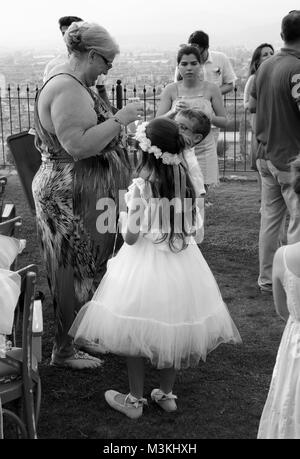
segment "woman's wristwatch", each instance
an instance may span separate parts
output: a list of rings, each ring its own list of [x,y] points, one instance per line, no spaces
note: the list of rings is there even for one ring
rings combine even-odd
[[[125,126],[125,124],[119,119],[117,115],[115,115],[111,118],[122,127],[123,126]]]

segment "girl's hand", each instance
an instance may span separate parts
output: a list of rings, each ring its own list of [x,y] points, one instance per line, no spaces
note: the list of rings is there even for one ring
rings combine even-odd
[[[177,112],[181,110],[189,108],[189,106],[186,101],[181,100],[177,100],[179,101],[176,101],[174,108],[175,112]]]
[[[120,120],[120,122],[126,126],[132,122],[133,122],[142,118],[143,112],[143,106],[142,102],[133,102],[135,103],[130,103],[121,109],[116,113],[116,117]]]
[[[121,211],[119,215],[118,225],[119,227],[120,233],[124,235],[125,233],[126,235],[127,227],[127,222],[128,216],[127,212],[123,211]]]

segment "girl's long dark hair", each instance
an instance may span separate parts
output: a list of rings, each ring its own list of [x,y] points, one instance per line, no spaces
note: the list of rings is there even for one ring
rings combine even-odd
[[[141,158],[136,170],[137,176],[145,168],[149,173],[149,177],[153,174],[154,180],[149,182],[152,190],[153,198],[166,198],[171,202],[175,197],[175,182],[173,165],[167,165],[162,162],[161,158],[157,159],[152,153],[146,153],[141,150]],[[157,118],[149,122],[146,128],[146,135],[150,140],[152,145],[159,147],[163,153],[166,152],[173,154],[178,154],[182,152],[185,146],[183,137],[180,135],[177,123],[169,118]],[[163,237],[157,242],[162,242],[167,240],[171,251],[178,252],[184,249],[188,246],[186,238],[190,235],[185,213],[185,207],[183,207],[181,214],[181,231],[176,233],[175,224],[175,217],[174,206],[170,205],[170,212],[169,233],[163,233]],[[179,168],[179,175],[181,178],[181,184],[185,182],[185,189],[183,190],[184,198],[191,198],[188,200],[192,203],[191,210],[191,219],[190,223],[194,226],[196,217],[196,198],[195,191],[184,164],[180,163],[177,167]],[[163,215],[159,221],[163,221]]]

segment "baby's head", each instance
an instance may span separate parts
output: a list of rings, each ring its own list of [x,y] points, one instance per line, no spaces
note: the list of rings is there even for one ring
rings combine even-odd
[[[176,114],[175,119],[179,127],[179,131],[184,138],[187,147],[193,147],[198,144],[209,134],[211,127],[211,123],[209,119],[202,111],[191,109],[183,109]]]

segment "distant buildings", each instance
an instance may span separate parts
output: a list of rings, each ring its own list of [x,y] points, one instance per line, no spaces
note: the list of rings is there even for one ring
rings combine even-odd
[[[106,78],[106,83],[108,91],[115,85],[117,80],[120,79],[130,92],[135,87],[143,90],[144,86],[148,89],[154,86],[159,90],[173,80],[174,71],[176,64],[176,50],[159,52],[151,50],[147,52],[143,51],[133,51],[121,53],[117,58],[112,68]],[[41,53],[33,52],[16,52],[9,55],[0,56],[0,63],[1,73],[4,77],[3,90],[9,83],[12,89],[18,85],[21,89],[27,85],[34,90],[36,86],[40,87],[45,66],[53,57],[58,54],[57,49]],[[242,92],[247,75],[252,51],[242,47],[231,48],[227,49],[217,49],[223,51],[229,56],[239,79],[238,82],[238,93]]]
[[[0,93],[1,97],[6,97],[6,79],[4,74],[0,74]]]
[[[32,52],[17,52],[0,56],[0,80],[1,96],[0,117],[3,123],[0,123],[0,164],[4,162],[7,153],[6,140],[8,135],[19,132],[33,126],[33,108],[37,88],[41,88],[44,69],[47,63],[55,56],[59,54],[62,50],[52,49],[42,53]],[[124,91],[123,96],[127,98],[134,96],[147,99],[145,103],[146,116],[149,120],[156,110],[159,103],[159,97],[165,85],[173,81],[174,72],[176,64],[176,50],[159,52],[151,50],[147,51],[133,51],[121,53],[116,59],[106,78],[106,88],[110,99],[116,101],[116,93],[115,88],[117,80],[121,80]],[[227,54],[230,58],[238,78],[237,87],[238,104],[235,108],[234,92],[228,94],[226,109],[231,121],[237,121],[234,130],[239,131],[239,120],[245,118],[242,100],[243,90],[248,74],[249,65],[252,51],[242,47],[227,49],[219,49]],[[228,137],[227,144],[228,155],[231,155],[230,145],[236,145],[235,141],[231,142]],[[233,155],[236,156],[236,148]]]

